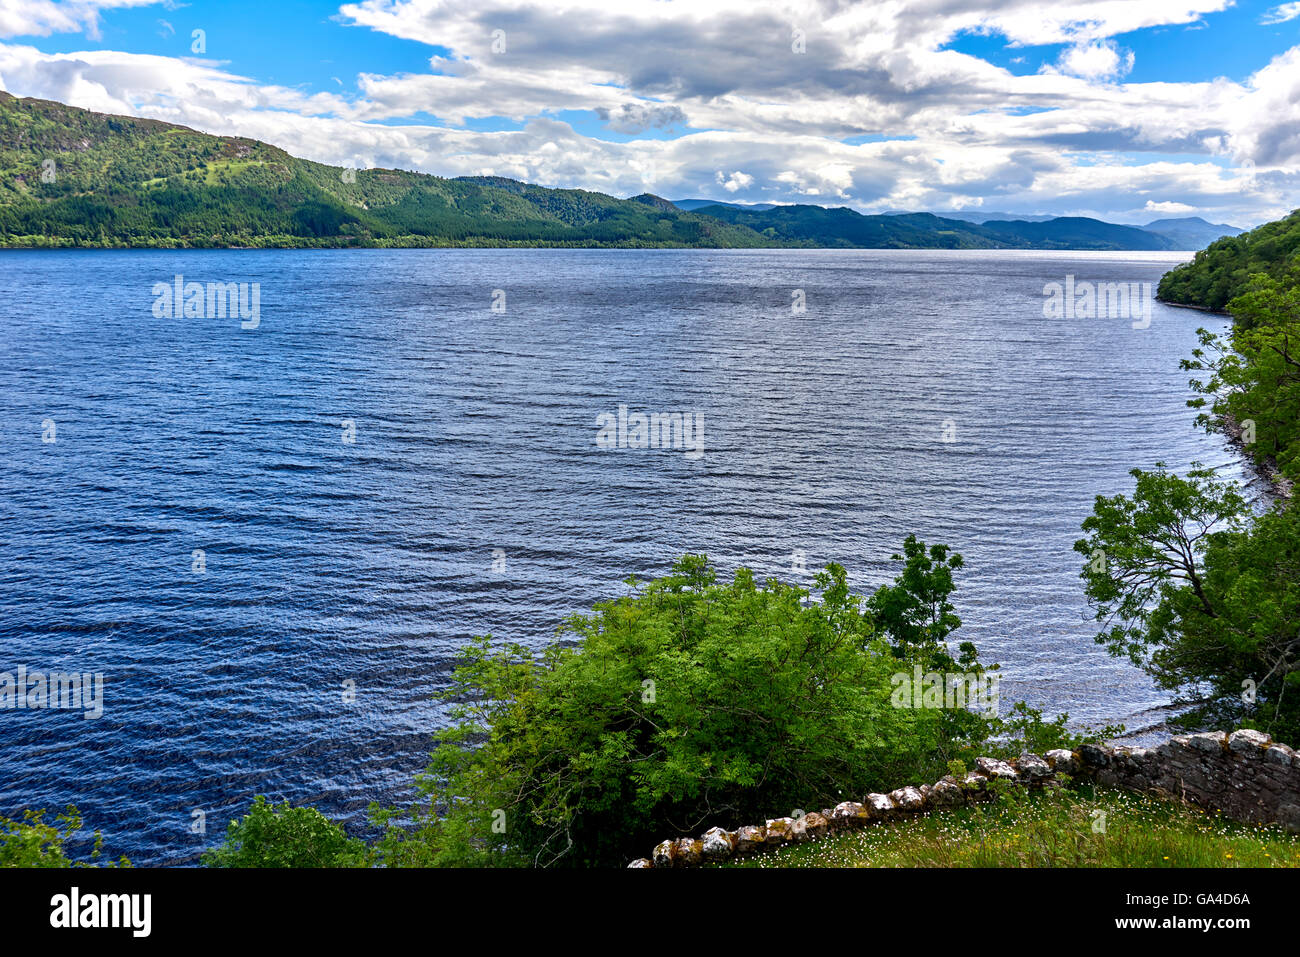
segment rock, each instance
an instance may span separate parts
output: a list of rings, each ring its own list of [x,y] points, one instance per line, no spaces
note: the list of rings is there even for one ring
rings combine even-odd
[[[673,866],[695,866],[702,862],[702,840],[687,838],[680,838],[676,843],[677,851]]]
[[[1030,783],[1039,782],[1051,776],[1052,769],[1043,758],[1035,754],[1026,752],[1018,757],[1013,764],[1015,769],[1023,779],[1028,779]]]
[[[1251,757],[1262,757],[1262,750],[1268,747],[1272,742],[1271,736],[1258,731],[1246,729],[1233,732],[1228,738],[1228,746],[1231,751]]]
[[[1186,737],[1186,746],[1194,750],[1211,753],[1223,750],[1226,745],[1227,735],[1222,732],[1206,732],[1192,735]]]
[[[793,829],[794,819],[787,817],[766,820],[766,845],[770,847],[790,843],[794,838]]]
[[[908,786],[891,791],[888,796],[899,810],[907,812],[920,811],[925,805],[924,797],[916,787]]]
[[[739,853],[747,853],[758,849],[766,845],[767,835],[767,829],[762,826],[742,826],[736,830],[736,845],[735,850]]]
[[[1054,749],[1045,753],[1046,760],[1054,772],[1073,774],[1077,769],[1077,761],[1072,751],[1064,749]]]
[[[738,839],[734,833],[718,827],[712,827],[702,835],[702,852],[704,859],[712,861],[726,859],[734,854]]]
[[[1089,743],[1081,745],[1078,751],[1079,764],[1081,768],[1095,769],[1109,766],[1112,760],[1110,751],[1102,745]]]
[[[1017,780],[1017,773],[1011,765],[998,759],[987,757],[978,757],[976,761],[976,766],[985,777],[991,779],[1003,779],[1013,781]]]
[[[803,843],[812,839],[807,830],[806,819],[806,815],[792,818],[791,828],[790,829],[792,843]]]
[[[1276,822],[1290,833],[1300,833],[1300,804],[1287,804],[1278,808],[1276,815]]]
[[[629,863],[628,868],[633,869],[652,868],[653,866],[652,861],[646,858],[638,858]]]
[[[671,840],[666,840],[655,846],[652,855],[653,868],[668,868],[673,866],[677,853],[677,847],[675,842]]]
[[[1267,748],[1264,754],[1264,759],[1266,763],[1284,766],[1291,764],[1296,753],[1288,746],[1279,744],[1274,744]]]
[[[965,793],[960,785],[952,777],[945,777],[931,787],[928,797],[928,803],[933,807],[949,807],[963,804],[965,800]]]
[[[871,819],[886,819],[895,815],[896,811],[895,804],[888,794],[872,793],[866,796],[865,804]]]
[[[826,836],[829,831],[829,821],[824,815],[818,812],[809,812],[802,820],[810,839],[819,839]]]
[[[831,820],[838,826],[858,827],[867,823],[870,815],[866,806],[860,803],[848,801],[838,804],[832,812]]]

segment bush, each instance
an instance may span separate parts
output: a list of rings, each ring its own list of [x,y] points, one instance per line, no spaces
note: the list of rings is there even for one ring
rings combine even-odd
[[[913,668],[847,587],[845,570],[834,563],[816,577],[820,601],[806,590],[771,580],[761,584],[744,568],[728,583],[719,582],[704,556],[686,556],[665,578],[643,585],[629,580],[632,593],[567,622],[568,640],[535,655],[517,644],[494,650],[486,637],[470,648],[445,697],[456,702],[456,724],[439,735],[430,765],[417,781],[422,798],[414,811],[376,810],[376,822],[388,827],[379,852],[388,865],[622,865],[631,852],[674,833],[697,833],[708,824],[737,824],[798,808],[826,806],[907,780],[939,776],[953,757],[972,757],[993,722],[966,712],[958,723],[945,710],[891,706],[891,676]],[[893,591],[885,605],[896,622],[918,607]],[[909,549],[914,573],[926,561],[923,544]],[[933,574],[916,580],[942,599]]]
[[[224,844],[203,854],[202,863],[209,867],[248,868],[260,867],[309,868],[368,867],[371,862],[371,853],[362,840],[348,837],[342,828],[317,810],[309,807],[291,807],[287,801],[277,806],[268,802],[265,796],[258,795],[244,819],[229,822]]]
[[[64,846],[72,840],[83,824],[81,816],[76,806],[69,805],[65,811],[54,818],[55,823],[45,822],[45,809],[24,811],[22,821],[0,817],[0,867],[57,868],[94,866],[101,852],[102,838],[100,832],[95,831],[93,846],[86,860],[78,860],[68,856]],[[129,867],[129,861],[124,857],[119,859],[116,866]]]

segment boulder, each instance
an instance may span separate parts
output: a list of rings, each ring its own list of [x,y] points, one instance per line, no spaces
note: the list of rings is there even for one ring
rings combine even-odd
[[[806,832],[810,839],[819,839],[826,836],[829,831],[829,821],[822,813],[816,812],[810,812],[801,820],[805,826]]]
[[[1187,747],[1198,751],[1212,753],[1223,750],[1226,746],[1227,736],[1224,732],[1204,732],[1188,736],[1184,739]]]
[[[930,806],[938,808],[955,806],[965,803],[965,793],[960,784],[954,778],[946,777],[932,785],[928,795],[928,802]]]
[[[1056,749],[1046,752],[1045,758],[1054,772],[1072,774],[1076,772],[1078,763],[1073,752],[1065,749]]]
[[[863,825],[868,822],[870,815],[866,806],[857,802],[848,801],[838,804],[832,811],[831,819],[836,826],[842,826],[855,827]]]
[[[651,860],[644,858],[638,858],[629,863],[628,868],[633,869],[652,868],[653,866]]]
[[[703,845],[701,839],[681,838],[676,841],[677,851],[673,866],[694,866],[700,864],[703,858]]]
[[[665,840],[656,846],[652,853],[652,862],[654,868],[668,868],[673,866],[677,855],[677,847],[675,842],[671,840]]]
[[[1228,746],[1230,750],[1243,756],[1259,758],[1263,756],[1263,752],[1272,742],[1271,736],[1261,732],[1247,729],[1234,732],[1228,737]]]
[[[889,795],[876,793],[867,794],[865,802],[870,819],[886,819],[892,817],[896,812],[895,803]]]
[[[1011,765],[1003,761],[989,757],[980,757],[976,759],[976,768],[988,779],[1003,779],[1013,781],[1017,780],[1017,773]]]
[[[907,786],[891,792],[888,796],[899,810],[907,812],[920,811],[924,806],[925,802],[924,797],[915,786]]]
[[[734,833],[718,827],[712,827],[702,835],[702,852],[704,859],[712,861],[726,859],[734,854],[738,839]]]
[[[1035,784],[1052,775],[1052,769],[1044,759],[1036,754],[1026,752],[1018,757],[1013,764],[1015,769],[1019,774],[1021,778]]]
[[[1081,745],[1078,751],[1078,760],[1081,769],[1096,769],[1108,767],[1111,763],[1112,759],[1110,751],[1103,745],[1089,743]]]
[[[742,826],[736,830],[736,843],[735,850],[739,853],[745,853],[753,851],[765,846],[767,839],[767,829],[762,826]]]
[[[765,844],[770,847],[788,844],[794,840],[793,827],[794,819],[787,817],[766,820],[766,837]]]

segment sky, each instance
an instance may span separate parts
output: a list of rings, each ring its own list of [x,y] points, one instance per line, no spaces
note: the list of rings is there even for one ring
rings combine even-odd
[[[294,0],[0,0],[0,87],[16,96],[42,97],[97,111],[161,119],[215,134],[258,138],[312,160],[338,165],[411,169],[443,176],[500,175],[548,186],[579,187],[613,194],[847,206],[864,213],[915,210],[1094,216],[1127,224],[1188,215],[1246,228],[1284,215],[1300,202],[1300,4],[1217,0],[796,0],[362,0],[352,3]]]

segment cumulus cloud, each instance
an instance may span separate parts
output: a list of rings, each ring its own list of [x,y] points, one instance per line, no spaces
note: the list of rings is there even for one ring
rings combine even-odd
[[[154,117],[217,133],[254,136],[316,161],[417,169],[442,175],[497,174],[549,185],[586,187],[620,195],[711,196],[754,202],[824,202],[863,210],[987,208],[1150,219],[1148,204],[1176,204],[1241,226],[1283,212],[1298,182],[1289,169],[1300,157],[1300,50],[1286,51],[1244,81],[1126,83],[1134,58],[1115,38],[1149,27],[1190,26],[1223,9],[1231,0],[916,0],[906,3],[850,3],[833,0],[566,0],[564,6],[530,0],[366,0],[341,6],[338,21],[428,45],[428,72],[364,73],[325,94],[265,84],[210,61],[99,51],[47,55],[33,46],[0,44],[0,85],[18,95],[42,96],[102,111]],[[946,46],[970,33],[997,35],[1011,46],[1065,45],[1049,70],[1020,75]],[[567,111],[587,112],[629,142],[582,135],[556,117]],[[113,0],[81,4],[83,29]],[[0,0],[0,30],[5,12],[42,8]],[[514,128],[484,133],[474,119]],[[1143,152],[1162,155],[1160,162],[1134,161]],[[31,16],[29,26],[66,27]],[[1254,174],[1226,167],[1255,162]]]
[[[667,129],[688,124],[688,120],[683,110],[678,106],[635,103],[625,103],[616,110],[602,106],[596,107],[595,111],[603,123],[610,129],[616,132],[633,135],[652,129]]]
[[[55,33],[67,33],[84,32],[93,39],[99,39],[99,14],[106,10],[155,5],[162,0],[52,0],[0,0],[0,37],[37,36],[48,36]]]

